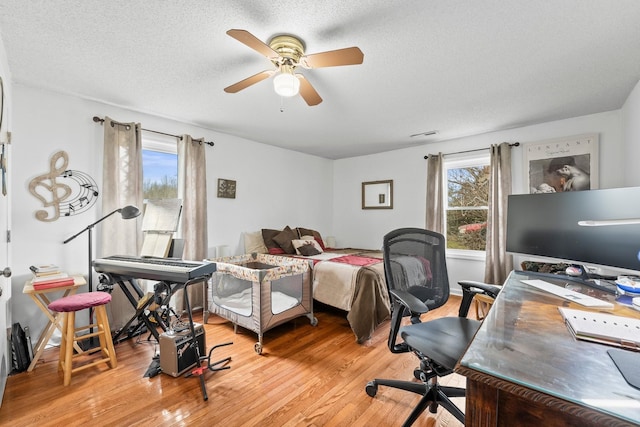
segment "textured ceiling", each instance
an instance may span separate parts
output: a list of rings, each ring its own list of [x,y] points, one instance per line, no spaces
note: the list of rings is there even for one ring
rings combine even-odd
[[[267,144],[334,159],[360,155],[621,108],[640,76],[640,2],[636,0],[447,0],[367,1],[321,0],[223,1],[77,0],[0,0],[0,28],[14,82],[71,94],[182,121]],[[223,88],[272,66],[266,58],[225,34],[228,29],[245,29],[264,41],[284,32],[302,38],[308,54],[358,45],[364,53],[364,64],[302,71],[325,101],[309,108],[300,97],[282,99],[274,93],[270,79],[235,94],[224,93]],[[411,138],[414,134],[437,129],[436,136]]]

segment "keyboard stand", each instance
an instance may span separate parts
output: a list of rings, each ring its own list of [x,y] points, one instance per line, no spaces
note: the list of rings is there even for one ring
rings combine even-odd
[[[115,275],[112,275],[113,280],[117,282],[130,303],[136,310],[135,314],[129,319],[125,325],[114,334],[112,338],[115,344],[125,339],[130,338],[144,325],[157,341],[159,341],[159,335],[156,327],[159,326],[166,332],[167,327],[156,311],[150,311],[157,324],[153,323],[145,312],[149,305],[153,302],[153,298],[149,298],[141,305],[138,304],[145,295],[134,278]],[[139,320],[133,331],[129,332],[129,328],[135,320]],[[136,299],[127,285],[127,281],[129,283],[139,298]],[[127,333],[127,338],[121,338],[122,333]]]

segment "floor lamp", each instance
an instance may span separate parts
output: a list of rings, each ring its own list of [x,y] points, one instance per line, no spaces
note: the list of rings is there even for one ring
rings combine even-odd
[[[62,244],[65,244],[73,240],[86,231],[88,232],[88,287],[89,293],[93,291],[92,257],[92,231],[94,226],[116,213],[120,213],[122,219],[131,219],[139,216],[141,212],[138,208],[132,205],[129,205],[122,208],[117,209],[106,215],[88,226],[76,234],[65,240]],[[92,311],[90,308],[89,313],[89,322],[92,323]],[[90,344],[92,345],[93,338],[90,338]],[[89,332],[93,332],[92,328]]]

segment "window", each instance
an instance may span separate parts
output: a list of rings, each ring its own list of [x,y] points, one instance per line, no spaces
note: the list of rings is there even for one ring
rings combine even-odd
[[[142,144],[143,182],[143,196],[145,200],[150,199],[155,199],[178,198],[178,170],[177,147],[175,141],[168,142],[152,139],[144,136]]]
[[[489,179],[489,156],[483,156],[449,161],[445,160],[445,168],[447,186],[445,203],[446,217],[446,236],[448,249],[461,250],[484,251],[486,246],[486,234],[488,207]]]

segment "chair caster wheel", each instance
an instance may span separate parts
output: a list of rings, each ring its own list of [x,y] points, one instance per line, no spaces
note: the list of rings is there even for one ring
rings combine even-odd
[[[313,317],[310,321],[311,326],[313,326],[314,327],[318,325],[318,321],[316,317]]]
[[[262,355],[262,347],[261,343],[257,342],[256,344],[255,342],[254,348],[255,352],[260,355],[261,353]]]
[[[375,397],[377,393],[378,387],[377,383],[375,381],[372,381],[368,382],[365,388],[366,393],[371,397]]]

